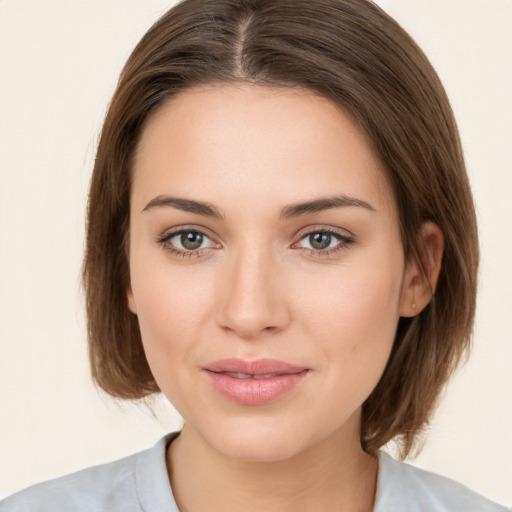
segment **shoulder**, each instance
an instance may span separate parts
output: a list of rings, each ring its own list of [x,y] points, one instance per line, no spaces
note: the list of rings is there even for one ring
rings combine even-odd
[[[140,507],[134,506],[137,502],[135,494],[135,470],[137,455],[132,456],[110,463],[89,468],[52,480],[34,485],[9,497],[0,503],[0,512],[51,512],[55,512],[67,510],[76,512],[95,511],[107,510],[104,505],[110,502],[112,511],[122,510],[117,507],[117,502],[121,500],[125,511],[140,510]]]
[[[396,461],[382,451],[379,456],[379,473],[375,508],[375,512],[429,512],[433,510],[440,512],[450,512],[462,510],[466,512],[507,512],[507,509],[491,501],[461,484],[453,480],[431,472],[422,470],[411,465]]]
[[[165,463],[165,447],[171,436],[166,436],[152,448],[113,462],[88,468],[56,479],[34,485],[11,496],[0,502],[0,512],[58,512],[62,511],[85,512],[138,512],[143,510],[141,503],[146,499],[153,501],[161,499],[168,505],[171,494]]]

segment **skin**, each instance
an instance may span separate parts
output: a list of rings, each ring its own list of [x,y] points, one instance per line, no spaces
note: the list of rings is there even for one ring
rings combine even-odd
[[[353,511],[373,510],[378,460],[362,451],[359,438],[360,407],[379,381],[390,353],[399,317],[416,315],[429,301],[431,292],[416,261],[405,261],[393,195],[383,168],[355,121],[331,102],[305,90],[270,88],[244,84],[237,86],[213,86],[189,89],[159,108],[145,126],[136,153],[131,201],[129,307],[138,317],[147,358],[158,385],[184,418],[183,432],[169,447],[167,461],[173,490],[180,510]],[[216,360],[234,357],[249,361],[267,357],[309,369],[299,385],[270,403],[254,406],[240,405],[215,391],[202,368]],[[431,281],[435,287],[442,251],[442,234],[434,224],[422,226]],[[356,204],[295,213],[289,206],[335,196],[356,199]],[[179,229],[204,233],[202,245],[192,253],[183,246]],[[215,216],[192,210],[167,197],[203,202],[214,208]],[[325,235],[326,230],[332,232],[327,249],[312,245],[309,234]]]

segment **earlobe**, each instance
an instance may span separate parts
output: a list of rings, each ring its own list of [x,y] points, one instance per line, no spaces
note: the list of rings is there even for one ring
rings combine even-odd
[[[423,310],[429,303],[436,288],[441,268],[441,264],[444,247],[444,237],[439,227],[435,224],[431,222],[427,222],[421,225],[418,244],[421,261],[413,257],[406,264],[400,306],[400,316],[409,317],[415,316]]]
[[[128,308],[132,313],[136,315],[137,313],[136,305],[134,299],[133,293],[130,285],[127,289],[127,302]]]

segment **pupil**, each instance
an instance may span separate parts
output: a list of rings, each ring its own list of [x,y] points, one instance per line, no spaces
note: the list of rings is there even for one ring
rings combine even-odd
[[[324,249],[328,248],[331,242],[331,235],[328,233],[315,233],[310,236],[310,243],[313,248],[318,249]]]
[[[187,233],[182,233],[181,238],[181,242],[184,248],[188,250],[193,250],[197,249],[202,245],[203,239],[203,235],[199,233],[195,232],[185,232]]]

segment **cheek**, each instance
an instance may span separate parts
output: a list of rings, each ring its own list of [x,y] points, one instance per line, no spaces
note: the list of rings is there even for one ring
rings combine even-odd
[[[196,339],[208,320],[208,311],[212,308],[214,291],[211,279],[206,279],[200,274],[156,262],[138,265],[136,258],[132,262],[132,287],[144,349],[150,366],[157,381],[168,380],[170,366],[176,366],[179,370],[180,364],[192,358],[190,341]]]
[[[323,333],[323,338],[330,339],[339,335],[340,339],[349,339],[362,344],[372,344],[394,332],[399,315],[399,302],[401,286],[401,273],[391,269],[387,272],[369,271],[367,266],[362,272],[352,266],[337,272],[332,272],[328,278],[322,279],[317,275],[305,282],[292,295],[297,297],[296,308],[301,310],[297,316],[305,319],[318,334]]]
[[[308,289],[311,293],[302,293],[300,306],[302,327],[307,333],[309,338],[316,340],[317,346],[321,348],[322,358],[321,365],[328,369],[327,378],[331,386],[342,389],[345,396],[363,402],[378,382],[388,360],[395,336],[399,317],[399,303],[402,275],[399,259],[397,264],[381,267],[371,266],[369,262],[360,266],[348,266],[330,279],[323,280],[323,291],[306,285],[303,289]]]

